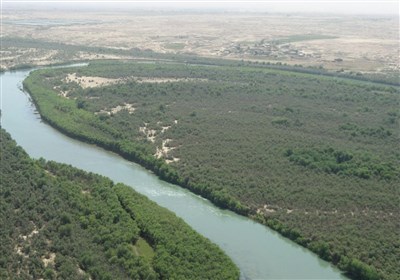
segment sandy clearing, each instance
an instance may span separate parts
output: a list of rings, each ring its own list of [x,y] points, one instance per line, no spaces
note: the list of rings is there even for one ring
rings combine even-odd
[[[177,148],[175,147],[168,147],[167,144],[173,140],[171,139],[166,139],[162,141],[162,145],[161,148],[159,147],[156,148],[156,153],[153,155],[157,158],[166,158],[165,162],[168,164],[175,162],[178,162],[180,159],[169,155],[169,152]]]
[[[35,224],[31,221],[32,225],[33,223],[34,228],[31,233],[30,233],[27,235],[19,235],[19,238],[23,240],[22,242],[24,243],[31,244],[31,240],[33,236],[38,234],[39,232]],[[23,250],[23,244],[18,244],[16,245],[15,245],[14,249],[17,254],[24,257],[24,258],[28,258],[29,256],[29,254],[25,254],[22,250]]]
[[[36,227],[36,225],[34,225],[34,228],[30,234],[26,235],[20,235],[19,237],[23,239],[25,241],[30,239],[35,235],[39,233],[39,232]]]
[[[257,213],[259,214],[264,213],[273,213],[277,211],[275,209],[270,207],[270,206],[266,204],[265,203],[263,207],[257,209]]]
[[[81,76],[77,76],[76,72],[71,74],[68,74],[66,78],[65,77],[65,82],[69,83],[74,82],[76,83],[84,89],[86,88],[90,88],[103,86],[117,83],[122,80],[120,79],[113,79],[101,77]]]
[[[58,96],[60,96],[67,99],[71,99],[68,97],[69,91],[65,91],[61,90],[61,87],[59,86],[54,86],[53,89],[54,90],[58,92]]]
[[[167,130],[171,128],[171,126],[163,126],[161,132],[162,133],[166,132]]]
[[[30,256],[22,252],[23,247],[19,245],[17,245],[14,247],[14,251],[19,255],[25,258],[27,258]]]
[[[99,77],[93,76],[79,76],[78,77],[76,73],[72,73],[67,75],[67,76],[63,81],[68,83],[75,82],[84,89],[88,88],[92,88],[110,85],[118,83],[124,83],[132,81],[139,83],[155,83],[155,84],[159,83],[180,82],[203,81],[208,81],[208,79],[194,78],[184,78],[150,77],[141,77],[133,76],[121,78],[114,79],[110,78]]]
[[[124,110],[126,110],[130,113],[128,114],[132,114],[135,110],[134,104],[124,103],[124,105],[119,105],[111,109],[111,113],[114,114],[118,112]]]
[[[119,105],[115,107],[108,110],[106,109],[101,110],[97,112],[95,112],[96,115],[101,114],[105,114],[110,115],[115,114],[123,110],[127,110],[129,114],[133,114],[136,109],[134,106],[134,104],[126,103],[122,104],[124,105]]]
[[[156,158],[167,157],[169,152],[174,149],[176,148],[174,147],[169,147],[165,146],[170,142],[173,140],[172,139],[166,139],[162,141],[162,144],[161,148],[157,147],[156,152],[154,155]]]
[[[168,164],[175,163],[173,162],[177,162],[181,159],[179,158],[177,158],[173,157],[172,159],[167,159],[164,161]]]
[[[162,142],[161,147],[156,147],[156,153],[153,155],[157,158],[164,158],[166,163],[169,164],[175,162],[177,162],[181,159],[169,155],[169,152],[177,148],[175,147],[170,147],[166,146],[173,140],[171,139],[163,139]],[[152,129],[148,129],[148,123],[144,123],[144,126],[139,128],[139,131],[145,135],[147,140],[151,141],[153,144],[155,141],[155,139],[157,135],[157,130]],[[158,132],[162,134],[172,127],[172,125],[162,126],[162,122],[160,121],[156,124],[161,126],[161,131]],[[174,124],[176,124],[179,122],[175,119]]]
[[[148,129],[147,126],[148,125],[146,122],[144,127],[139,127],[139,131],[143,133],[144,134],[145,134],[147,140],[148,140],[154,143],[155,141],[155,139],[157,131],[152,129]]]
[[[47,267],[49,265],[54,265],[55,263],[56,254],[51,252],[51,253],[48,254],[48,257],[44,256],[41,257],[42,262],[43,262],[45,267]]]

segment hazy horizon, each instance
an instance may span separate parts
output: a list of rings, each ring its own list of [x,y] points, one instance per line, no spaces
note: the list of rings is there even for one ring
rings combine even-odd
[[[215,2],[205,1],[154,1],[145,3],[132,1],[69,1],[57,0],[42,2],[35,0],[25,0],[20,2],[16,1],[2,1],[2,6],[3,10],[14,9],[21,9],[25,10],[34,9],[57,10],[110,11],[130,11],[134,10],[143,11],[176,11],[221,12],[248,12],[271,13],[287,13],[291,14],[296,13],[340,14],[347,15],[399,15],[399,1],[372,1],[368,2],[362,1],[331,1],[327,0],[323,1],[276,1],[258,2],[252,1],[248,2],[226,1],[219,1]]]

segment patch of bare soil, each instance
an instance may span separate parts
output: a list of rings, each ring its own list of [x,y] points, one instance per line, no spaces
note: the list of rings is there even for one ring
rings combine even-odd
[[[157,133],[157,131],[153,129],[149,129],[148,127],[148,123],[144,123],[144,125],[143,127],[139,127],[139,131],[145,135],[146,139],[153,143],[155,142],[155,138]]]
[[[122,80],[120,79],[113,79],[101,77],[80,76],[77,76],[76,73],[71,73],[73,74],[68,74],[66,78],[65,77],[65,82],[69,83],[74,82],[76,83],[83,88],[88,88],[99,87],[117,83]]]
[[[175,147],[169,147],[168,144],[169,143],[173,140],[171,139],[166,139],[162,141],[162,146],[156,148],[156,153],[153,155],[157,158],[165,158],[166,163],[168,164],[179,161],[181,159],[174,157],[173,157],[168,153],[171,151],[175,149]]]
[[[117,113],[123,110],[127,110],[129,114],[133,114],[135,110],[134,104],[124,103],[123,105],[119,105],[113,108],[109,109],[105,109],[98,111],[100,112],[95,112],[96,115],[101,114],[112,115]]]
[[[49,266],[47,265],[53,265],[54,267],[55,262],[56,254],[52,252],[51,252],[46,256],[42,256],[41,259],[45,267]]]
[[[151,77],[133,77],[135,76],[130,77],[114,79],[101,77],[89,76],[77,76],[75,72],[70,74],[68,74],[64,81],[65,82],[70,83],[75,82],[84,89],[89,88],[100,87],[118,83],[125,83],[130,81],[134,81],[138,83],[157,83],[178,82],[202,81],[207,81],[207,79],[193,78],[167,78],[159,77],[161,78]]]

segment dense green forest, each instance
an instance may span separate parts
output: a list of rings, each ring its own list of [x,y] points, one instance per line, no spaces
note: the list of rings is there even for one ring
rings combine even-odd
[[[104,177],[79,170],[68,165],[31,159],[11,138],[9,134],[1,129],[0,170],[1,183],[0,194],[0,279],[239,279],[239,271],[229,258],[215,245],[194,231],[180,218],[124,185],[116,184]]]
[[[399,88],[380,84],[249,65],[204,65],[185,63],[152,63],[97,61],[86,67],[34,71],[24,82],[24,86],[30,93],[44,119],[68,135],[109,149],[152,170],[163,179],[181,185],[211,200],[217,205],[254,218],[310,249],[347,272],[355,279],[397,279],[400,275],[397,261],[400,255],[399,226],[399,167],[400,153],[394,148],[399,142]]]

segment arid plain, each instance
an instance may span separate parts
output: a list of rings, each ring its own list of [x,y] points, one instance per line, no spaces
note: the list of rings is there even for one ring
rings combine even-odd
[[[174,53],[195,54],[200,56],[275,62],[313,66],[334,70],[388,73],[399,70],[399,57],[398,48],[399,34],[397,28],[399,24],[398,18],[381,16],[361,16],[325,15],[318,16],[257,13],[190,13],[124,12],[115,13],[99,12],[95,13],[71,11],[67,12],[15,11],[3,10],[2,37],[17,37],[82,46],[103,47],[128,50],[134,48],[144,50],[148,49],[158,53]],[[2,57],[2,68],[8,68],[21,64],[43,64],[59,62],[66,58],[61,55],[58,50],[4,46],[1,51]],[[131,58],[125,55],[99,54],[94,51],[78,51],[69,60],[109,58]]]

